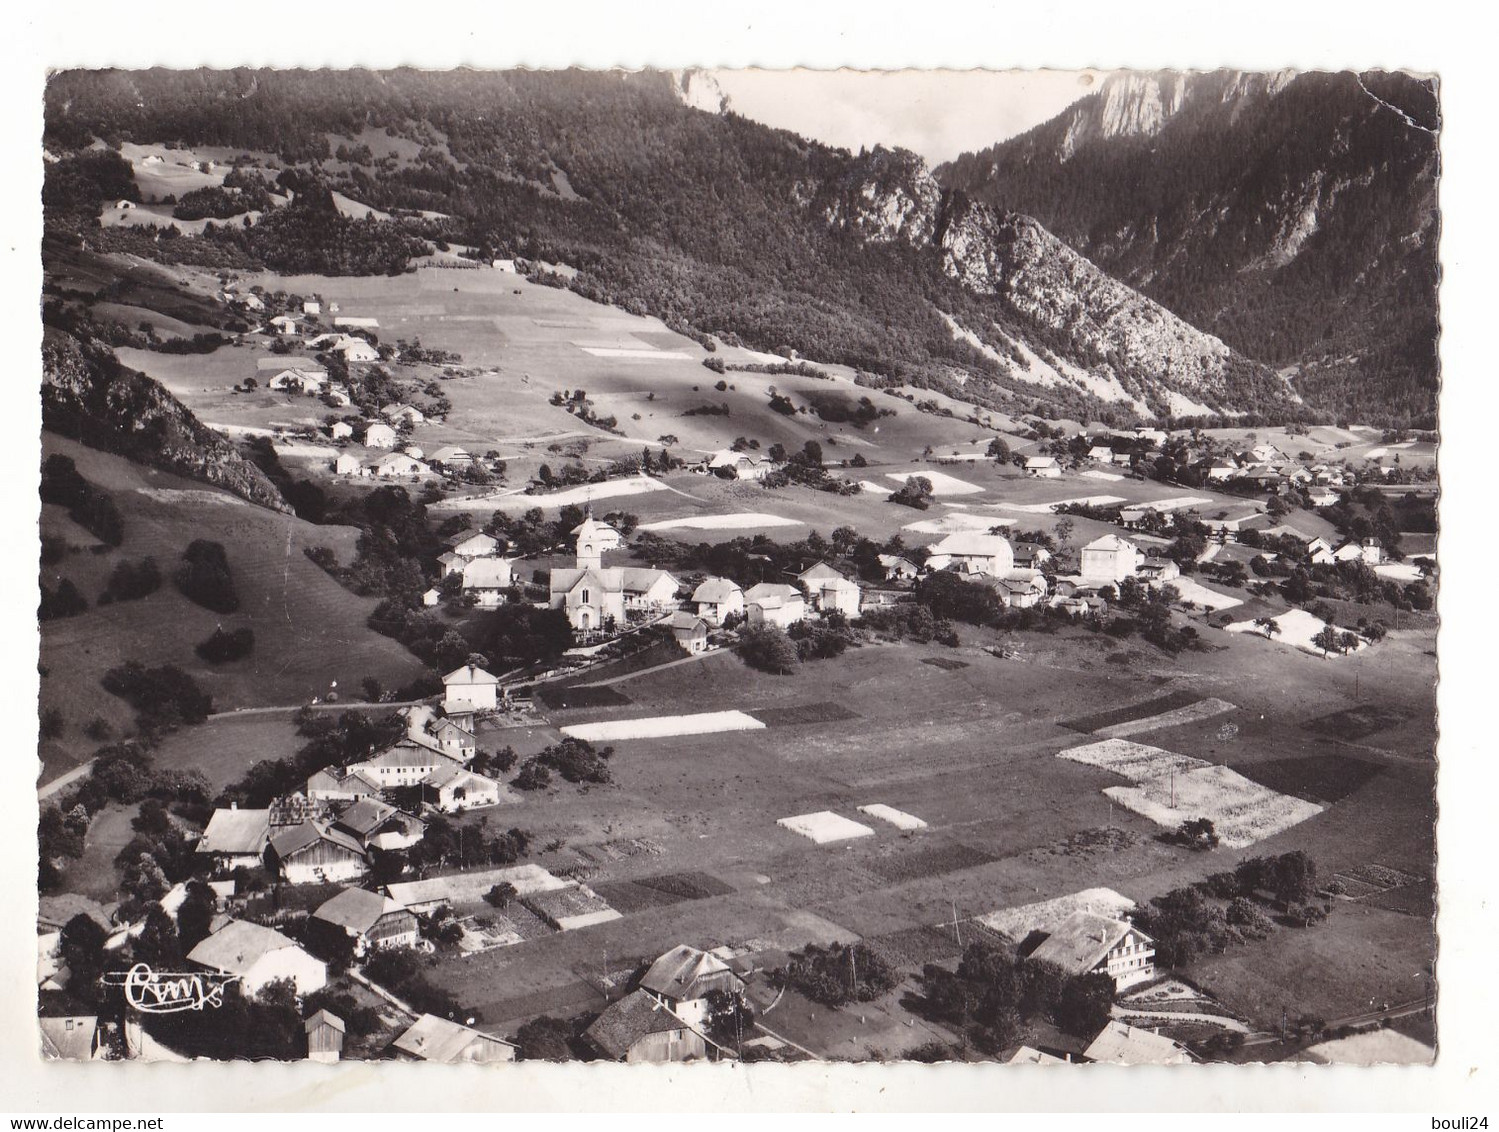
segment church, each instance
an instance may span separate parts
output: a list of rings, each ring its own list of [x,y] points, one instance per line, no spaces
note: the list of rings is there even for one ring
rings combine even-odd
[[[571,532],[576,540],[576,568],[553,568],[550,578],[550,608],[565,610],[570,624],[577,631],[588,632],[623,628],[632,615],[656,615],[675,608],[679,581],[665,571],[649,568],[604,566],[604,554],[620,548],[623,539],[615,529],[589,516]]]

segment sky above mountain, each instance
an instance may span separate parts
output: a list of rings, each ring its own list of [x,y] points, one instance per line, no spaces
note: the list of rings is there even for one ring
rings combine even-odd
[[[757,121],[852,150],[877,144],[907,148],[936,163],[994,144],[1040,124],[1090,92],[1107,76],[1105,72],[1044,70],[1022,71],[905,71],[723,70],[708,72],[730,99],[733,110]]]

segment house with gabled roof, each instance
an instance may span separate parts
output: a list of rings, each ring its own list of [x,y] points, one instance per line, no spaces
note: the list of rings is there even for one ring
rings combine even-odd
[[[466,560],[462,569],[462,589],[465,594],[472,594],[480,608],[496,608],[507,600],[507,595],[514,582],[512,561],[497,557],[476,557]]]
[[[431,454],[430,462],[449,470],[472,466],[475,461],[474,456],[465,449],[455,445],[447,445],[438,448]]]
[[[374,422],[367,427],[364,434],[363,442],[366,447],[384,449],[393,448],[397,441],[397,433],[391,426],[382,422]]]
[[[1036,455],[1028,458],[1025,462],[1023,470],[1026,475],[1035,478],[1059,478],[1062,474],[1061,466],[1055,457],[1043,455]]]
[[[1119,536],[1110,534],[1100,537],[1082,548],[1080,555],[1080,573],[1085,582],[1091,584],[1113,584],[1135,575],[1144,559],[1144,555],[1135,544]]]
[[[774,470],[775,466],[771,461],[758,458],[745,452],[737,452],[726,449],[711,454],[703,460],[699,470],[724,478],[733,479],[762,480]]]
[[[643,990],[637,989],[607,1007],[584,1032],[585,1039],[607,1059],[629,1063],[672,1063],[705,1057],[706,1044],[703,1038],[659,1000]]]
[[[419,938],[418,920],[413,913],[388,895],[359,888],[346,888],[319,906],[312,914],[312,919],[343,929],[355,942],[355,955],[363,955],[369,951],[385,947],[415,946]]]
[[[427,1062],[450,1065],[473,1064],[487,1064],[515,1061],[516,1047],[505,1040],[431,1014],[423,1014],[390,1045],[390,1050],[398,1060]]]
[[[738,585],[729,579],[720,577],[708,577],[694,591],[690,600],[696,608],[697,614],[712,625],[721,627],[727,617],[733,615],[744,616],[744,593]]]
[[[687,945],[678,945],[656,959],[639,982],[639,987],[663,1003],[679,1018],[696,1028],[704,1028],[709,1012],[708,998],[712,992],[719,991],[732,996],[744,992],[744,980],[722,960],[709,952]]]
[[[952,567],[965,574],[976,574],[1001,577],[1014,566],[1014,549],[1008,538],[1003,535],[969,531],[951,533],[930,547],[927,565],[930,570],[941,570]]]
[[[920,572],[920,567],[911,559],[903,555],[882,553],[878,556],[878,560],[887,581],[897,581],[912,580],[916,578]]]
[[[1154,941],[1127,921],[1078,910],[1059,923],[1029,956],[1030,960],[1050,962],[1071,975],[1106,974],[1114,981],[1116,991],[1155,978]]]
[[[390,452],[367,465],[371,474],[379,478],[394,478],[419,474],[423,469],[421,462],[404,452]]]
[[[321,883],[356,880],[368,874],[369,865],[364,846],[352,835],[323,821],[310,820],[298,826],[283,828],[272,837],[266,853],[266,865],[290,884]]]
[[[424,414],[413,406],[406,404],[397,403],[384,406],[380,411],[381,415],[393,424],[403,421],[413,425],[422,423],[426,420]]]
[[[375,783],[383,790],[417,785],[439,767],[456,761],[438,749],[437,743],[430,741],[420,741],[409,735],[349,766],[347,771],[356,772]]]
[[[380,783],[356,770],[334,767],[327,767],[310,775],[303,792],[310,801],[351,801],[366,797],[378,797],[383,789]]]
[[[327,984],[326,964],[310,955],[294,941],[271,928],[243,920],[231,920],[198,943],[187,956],[189,962],[212,972],[239,977],[246,995],[256,995],[270,982],[282,979],[292,979],[298,994],[304,995],[320,989]]]
[[[798,580],[807,590],[812,608],[820,613],[839,612],[852,619],[858,617],[862,592],[860,586],[826,563],[819,562],[798,575]]]
[[[345,1039],[346,1025],[341,1018],[324,1008],[317,1011],[303,1022],[308,1049],[307,1057],[310,1062],[331,1064],[340,1061]]]
[[[334,829],[351,834],[365,850],[379,849],[385,851],[404,849],[420,841],[425,831],[425,823],[419,818],[404,812],[377,798],[362,798],[342,810],[332,823]]]
[[[459,712],[494,711],[497,706],[498,677],[470,663],[443,676],[444,689],[444,711],[451,715]]]
[[[197,844],[195,852],[200,859],[207,858],[212,860],[215,868],[228,871],[238,867],[254,868],[260,866],[271,832],[269,809],[240,809],[236,806],[215,810]]]
[[[676,644],[689,654],[699,654],[708,650],[710,629],[709,621],[701,615],[684,610],[680,610],[672,614],[670,625]]]
[[[807,611],[805,596],[799,588],[787,584],[762,582],[744,592],[746,620],[752,625],[771,624],[784,629],[790,625],[805,618]]]
[[[1139,1065],[1189,1065],[1193,1059],[1187,1049],[1168,1037],[1148,1030],[1138,1028],[1118,1020],[1111,1020],[1087,1047],[1082,1056],[1085,1061],[1107,1064],[1132,1066]]]
[[[443,813],[462,813],[469,810],[497,805],[500,801],[502,788],[498,781],[456,765],[436,769],[421,785],[423,801]]]
[[[325,368],[314,360],[303,357],[274,357],[257,359],[257,379],[271,390],[314,394],[319,393],[328,382],[328,374]]]

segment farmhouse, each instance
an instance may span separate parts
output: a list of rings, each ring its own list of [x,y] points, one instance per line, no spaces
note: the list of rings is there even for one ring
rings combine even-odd
[[[534,893],[571,887],[570,883],[555,877],[539,866],[533,864],[446,875],[415,881],[396,882],[386,885],[387,894],[415,913],[425,914],[441,906],[455,907],[482,902],[489,891],[499,883],[510,883],[524,896]]]
[[[1073,976],[1094,973],[1106,974],[1114,980],[1116,991],[1155,978],[1153,941],[1126,921],[1114,919],[1085,911],[1076,911],[1063,920],[1031,954],[1030,959],[1051,962]]]
[[[321,314],[321,302],[313,300],[307,300],[302,303],[302,310],[304,315],[313,316],[317,316]]]
[[[1138,576],[1143,580],[1149,582],[1164,582],[1179,577],[1181,572],[1178,563],[1169,558],[1157,557],[1145,557],[1138,571]]]
[[[1360,540],[1347,540],[1333,551],[1333,556],[1336,561],[1360,561],[1371,567],[1381,565],[1384,561],[1384,553],[1381,540],[1371,537]]]
[[[1094,445],[1089,450],[1087,454],[1088,459],[1095,461],[1106,463],[1111,463],[1114,455],[1112,448],[1106,445]]]
[[[1026,542],[1018,542],[1014,545],[1013,554],[1014,566],[1018,568],[1037,569],[1053,557],[1052,552],[1046,547],[1036,543]]]
[[[383,407],[380,411],[382,416],[392,423],[406,422],[413,425],[425,422],[425,418],[421,411],[412,406],[405,404],[391,404]]]
[[[420,462],[404,452],[391,452],[368,465],[375,476],[382,478],[392,478],[415,475],[422,471],[423,466]]]
[[[662,1003],[644,990],[637,989],[608,1007],[584,1032],[584,1037],[607,1058],[632,1064],[680,1062],[705,1056],[706,1042]]]
[[[812,608],[820,613],[839,612],[850,618],[857,618],[859,614],[861,591],[859,586],[825,563],[819,562],[798,576],[798,581],[804,585],[809,593]]]
[[[800,589],[789,585],[774,583],[760,583],[745,591],[744,596],[747,620],[751,625],[770,624],[784,628],[806,617],[806,601]]]
[[[695,1028],[703,1028],[709,1013],[708,997],[715,990],[734,996],[743,992],[744,984],[740,976],[721,960],[708,952],[686,945],[679,945],[658,958],[640,980],[639,987],[665,1005],[679,1018]]]
[[[366,339],[349,334],[325,334],[309,340],[308,346],[342,354],[346,362],[353,363],[375,362],[379,360],[378,350]]]
[[[380,422],[376,422],[366,427],[363,442],[366,447],[384,449],[394,448],[397,440],[397,435],[394,429],[388,425]]]
[[[297,333],[298,325],[296,319],[291,316],[282,314],[269,320],[269,324],[275,333],[282,335],[291,335]]]
[[[473,465],[474,457],[466,450],[457,446],[448,445],[439,448],[433,452],[430,458],[430,462],[450,470]]]
[[[677,611],[672,616],[670,623],[674,638],[679,646],[690,654],[699,654],[708,650],[710,624],[703,616],[686,611]]]
[[[700,466],[700,470],[724,478],[754,480],[762,480],[774,470],[774,465],[769,461],[760,459],[743,452],[736,452],[729,450],[720,450],[707,457]]]
[[[462,570],[462,589],[465,594],[473,594],[481,608],[496,608],[507,600],[507,592],[513,584],[512,564],[510,560],[499,558],[476,558],[467,561]]]
[[[270,837],[270,809],[240,809],[232,806],[228,809],[216,809],[199,840],[195,850],[200,859],[209,858],[217,868],[228,872],[238,867],[256,868],[261,864],[263,854]]]
[[[1191,1057],[1186,1049],[1168,1037],[1115,1020],[1109,1022],[1083,1053],[1083,1059],[1092,1062],[1119,1065],[1182,1065],[1191,1063]]]
[[[1086,545],[1081,552],[1081,575],[1085,583],[1098,584],[1115,583],[1135,575],[1144,557],[1136,545],[1116,535],[1105,535]]]
[[[298,826],[286,828],[272,837],[266,855],[266,865],[288,883],[297,884],[355,880],[367,874],[368,868],[364,847],[352,836],[323,822],[307,821]]]
[[[342,453],[333,461],[333,470],[337,475],[358,477],[367,475],[368,471],[363,461],[357,457],[348,453]]]
[[[346,888],[312,912],[313,919],[341,928],[355,940],[356,956],[384,947],[415,946],[419,937],[418,924],[415,915],[388,896],[358,888]]]
[[[345,808],[333,823],[333,828],[353,836],[365,850],[377,849],[391,851],[407,848],[421,840],[426,826],[418,817],[407,814],[377,798],[363,798]]]
[[[272,390],[316,394],[327,384],[328,374],[322,366],[310,359],[295,357],[271,357],[257,360],[257,379]]]
[[[957,532],[949,535],[931,547],[927,563],[929,569],[940,570],[952,567],[961,573],[986,575],[994,577],[1001,577],[1015,565],[1013,547],[1007,538],[1001,535],[972,532]]]
[[[310,801],[351,801],[366,797],[378,797],[382,788],[378,782],[360,772],[337,767],[329,767],[312,774],[307,781],[305,795]]]
[[[431,1014],[422,1014],[414,1024],[392,1042],[390,1049],[399,1060],[452,1065],[469,1064],[488,1064],[515,1061],[516,1050],[512,1043]]]
[[[694,591],[690,600],[696,606],[697,614],[712,625],[721,627],[727,617],[734,615],[743,616],[745,607],[744,594],[738,585],[727,579],[719,577],[711,577],[704,580]]]
[[[1222,481],[1232,478],[1238,474],[1239,468],[1234,462],[1219,460],[1211,463],[1207,469],[1206,474],[1207,479],[1211,481]]]
[[[455,765],[440,768],[422,782],[422,796],[424,802],[445,813],[460,813],[475,809],[496,805],[500,802],[501,786],[497,781]]]
[[[1056,457],[1038,455],[1027,458],[1023,470],[1026,475],[1036,478],[1059,478],[1063,473]]]
[[[879,564],[883,568],[885,580],[889,581],[904,580],[912,580],[919,574],[920,568],[910,559],[900,555],[890,554],[880,554],[878,558]]]
[[[475,665],[465,665],[447,674],[443,679],[445,690],[444,709],[448,714],[467,713],[478,711],[494,711],[497,706],[498,678]]]
[[[336,421],[329,425],[327,430],[330,437],[335,440],[342,439],[351,439],[353,436],[353,429],[351,425],[344,421]]]
[[[1339,502],[1340,494],[1328,486],[1318,486],[1308,490],[1307,497],[1313,508],[1322,508],[1334,506]]]
[[[280,979],[293,979],[298,994],[309,994],[324,987],[327,981],[326,965],[309,954],[293,941],[275,930],[248,921],[230,920],[227,924],[201,941],[187,956],[188,961],[212,972],[239,977],[247,994],[258,994],[268,983]]]
[[[994,588],[1007,608],[1030,608],[1041,604],[1047,598],[1048,584],[1044,575],[1035,570],[1016,569],[1007,572],[1002,578],[982,578]]]
[[[351,764],[348,769],[377,784],[382,790],[417,785],[438,768],[455,761],[436,749],[436,744],[417,740],[408,736],[357,763]]]

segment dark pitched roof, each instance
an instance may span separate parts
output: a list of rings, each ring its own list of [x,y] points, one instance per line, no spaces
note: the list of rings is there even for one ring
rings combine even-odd
[[[687,1026],[647,992],[638,989],[605,1010],[585,1031],[585,1036],[606,1055],[616,1060],[622,1060],[637,1042],[652,1034],[686,1030]]]

